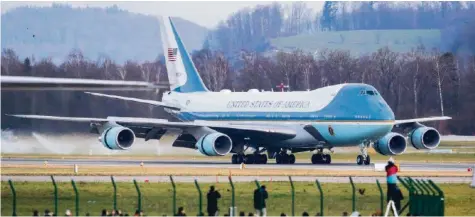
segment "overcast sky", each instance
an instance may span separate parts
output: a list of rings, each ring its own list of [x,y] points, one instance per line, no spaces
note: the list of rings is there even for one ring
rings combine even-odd
[[[66,3],[73,6],[82,7],[88,6],[95,7],[107,7],[115,4],[120,8],[133,12],[151,15],[160,15],[180,17],[194,22],[205,27],[212,28],[216,26],[218,22],[225,19],[234,12],[246,7],[254,7],[260,4],[269,4],[273,1],[187,1],[121,1],[58,1],[58,3]],[[44,1],[40,2],[32,1],[8,1],[10,2],[1,1],[1,10],[2,14],[7,11],[15,7],[28,5],[41,6],[51,6],[52,1]],[[310,2],[307,2],[308,7],[311,7],[314,11],[321,10],[324,2],[322,1],[314,1]],[[281,2],[282,5],[291,4],[291,2]]]

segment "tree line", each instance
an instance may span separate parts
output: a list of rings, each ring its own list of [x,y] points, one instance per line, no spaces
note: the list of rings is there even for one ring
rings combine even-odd
[[[378,30],[405,29],[439,29],[442,33],[442,49],[452,52],[457,52],[461,46],[469,46],[470,53],[475,54],[475,43],[471,40],[475,35],[475,20],[473,16],[475,12],[475,2],[457,2],[377,2],[373,1],[359,2],[342,2],[326,1],[321,11],[314,10],[304,2],[297,2],[287,5],[276,3],[258,6],[252,9],[247,8],[238,11],[229,16],[227,20],[221,22],[215,30],[210,31],[203,47],[215,50],[222,50],[227,57],[239,59],[240,50],[248,50],[261,52],[271,48],[269,38],[281,37],[312,33],[322,31]]]
[[[351,56],[348,51],[334,50],[324,50],[315,55],[297,50],[291,53],[279,52],[272,56],[264,56],[256,52],[242,52],[239,60],[243,67],[234,68],[221,52],[204,49],[193,53],[192,58],[206,85],[212,91],[227,89],[234,91],[246,91],[250,89],[257,89],[265,91],[281,91],[275,86],[283,83],[289,86],[290,91],[304,91],[335,84],[360,82],[372,85],[378,90],[391,107],[398,119],[445,115],[454,117],[439,127],[442,133],[473,135],[475,127],[475,92],[472,87],[475,82],[475,56],[461,57],[435,50],[426,50],[423,46],[406,53],[396,53],[385,47],[374,53],[358,57]],[[3,114],[37,114],[67,116],[90,117],[123,116],[174,119],[158,107],[137,103],[97,97],[74,91],[2,91],[2,129],[9,128],[32,130],[63,131],[85,131],[88,126],[64,122],[48,121],[33,121],[9,117]],[[2,53],[1,75],[28,75],[35,76],[148,81],[153,82],[167,82],[166,68],[161,60],[140,63],[132,61],[119,65],[108,59],[88,60],[78,51],[72,51],[61,65],[56,65],[48,59],[28,59],[20,60],[12,49],[4,49]],[[112,94],[148,99],[160,100],[164,89],[157,93],[152,91],[120,92],[107,91]]]

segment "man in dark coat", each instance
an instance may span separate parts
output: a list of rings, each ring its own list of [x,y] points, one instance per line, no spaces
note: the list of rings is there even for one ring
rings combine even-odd
[[[215,186],[211,186],[209,191],[207,194],[207,202],[208,200],[207,206],[208,216],[217,216],[218,212],[218,199],[222,197],[221,196],[219,192],[215,190]]]
[[[266,205],[265,201],[268,197],[268,193],[267,193],[265,185],[262,185],[262,186],[254,191],[254,207],[256,210],[256,214],[259,216],[266,216]]]

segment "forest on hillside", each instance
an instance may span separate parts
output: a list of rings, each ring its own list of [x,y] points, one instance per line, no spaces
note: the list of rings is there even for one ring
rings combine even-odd
[[[297,50],[291,53],[280,52],[274,57],[267,57],[257,52],[241,52],[239,57],[242,67],[237,68],[232,65],[222,52],[203,49],[193,53],[193,60],[206,85],[210,90],[217,91],[224,89],[230,89],[234,91],[245,91],[255,89],[270,91],[282,82],[289,85],[291,91],[304,91],[330,85],[342,83],[360,82],[372,85],[378,90],[394,111],[398,119],[444,115],[451,116],[453,120],[445,121],[437,125],[442,134],[475,135],[475,92],[472,87],[475,82],[475,55],[467,56],[460,56],[420,47],[408,53],[396,53],[387,48],[383,48],[371,54],[357,57],[351,56],[347,50],[323,50],[317,56]],[[67,131],[80,131],[87,132],[87,125],[62,122],[19,119],[3,115],[13,113],[87,117],[123,116],[173,119],[164,112],[162,108],[142,104],[95,97],[79,92],[64,92],[44,91],[40,92],[2,91],[2,128],[56,132]],[[159,60],[142,62],[128,61],[124,64],[118,64],[106,58],[95,61],[86,60],[80,51],[72,51],[61,65],[56,65],[49,59],[34,60],[20,59],[12,49],[3,49],[2,54],[1,75],[30,75],[39,76],[154,81],[167,81],[165,65]],[[160,100],[162,95],[151,92],[107,92],[113,94],[147,99]]]
[[[446,52],[458,53],[462,52],[475,54],[475,42],[471,39],[475,38],[475,2],[460,2],[456,1],[436,2],[387,2],[375,1],[357,2],[325,1],[323,9],[320,11],[309,8],[305,2],[297,2],[284,6],[278,3],[267,4],[258,6],[252,9],[248,8],[240,10],[232,15],[226,20],[221,22],[215,30],[209,32],[204,47],[214,50],[221,50],[226,56],[238,60],[241,50],[261,52],[272,49],[269,39],[273,38],[307,34],[323,31],[379,30],[412,29],[436,29],[441,31],[441,39],[442,43],[438,48]]]

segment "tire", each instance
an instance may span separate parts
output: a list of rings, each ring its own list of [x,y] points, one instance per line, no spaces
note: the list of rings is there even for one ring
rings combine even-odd
[[[254,156],[249,154],[250,155],[246,155],[245,158],[245,163],[248,164],[254,164],[255,162]]]
[[[233,154],[232,157],[231,162],[232,160],[232,164],[238,164],[238,162],[237,155]]]
[[[295,156],[296,155],[292,154],[288,156],[288,160],[289,164],[294,164],[296,160]]]
[[[242,155],[237,155],[237,164],[245,163],[244,162],[244,156]]]
[[[263,154],[261,156],[261,163],[263,164],[267,164],[267,159],[268,161],[267,155]]]
[[[325,164],[330,164],[331,162],[331,155],[327,154],[325,155],[326,157]]]
[[[360,155],[358,155],[357,158],[357,163],[358,165],[362,165],[363,163],[363,157]]]
[[[317,164],[318,163],[316,157],[316,156],[314,153],[311,158],[312,165],[313,164]]]
[[[315,164],[319,164],[323,163],[323,157],[322,159],[323,155],[321,154],[316,154],[312,155],[312,163]]]
[[[365,165],[369,165],[371,163],[369,154],[364,162]]]

